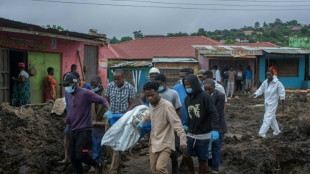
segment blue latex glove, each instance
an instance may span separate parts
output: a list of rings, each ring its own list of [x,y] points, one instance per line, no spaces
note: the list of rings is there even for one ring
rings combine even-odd
[[[217,131],[211,131],[211,140],[213,141],[218,139],[219,137],[219,132]]]
[[[105,112],[104,115],[106,115],[106,119],[108,119],[108,120],[112,118],[112,112],[109,110]]]
[[[188,126],[184,125],[183,127],[185,131],[188,131]]]
[[[138,130],[142,130],[143,129],[143,125],[140,121],[137,125]]]

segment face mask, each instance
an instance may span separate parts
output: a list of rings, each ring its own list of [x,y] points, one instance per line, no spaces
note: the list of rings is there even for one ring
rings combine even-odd
[[[188,93],[192,93],[192,88],[186,88],[186,92]]]
[[[158,90],[160,92],[164,91],[165,87],[164,89],[164,86],[160,86]]]
[[[71,86],[67,86],[69,87],[65,87],[65,91],[68,93],[73,93],[74,91],[73,87]]]
[[[91,90],[95,91],[93,92],[98,92],[100,89],[101,88],[97,87]]]

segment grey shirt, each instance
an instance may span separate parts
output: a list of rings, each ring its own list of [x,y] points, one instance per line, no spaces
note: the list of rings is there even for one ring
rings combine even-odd
[[[166,89],[164,92],[158,94],[161,96],[161,97],[169,101],[170,102],[171,102],[175,109],[178,109],[182,107],[178,93],[174,90],[167,88]]]

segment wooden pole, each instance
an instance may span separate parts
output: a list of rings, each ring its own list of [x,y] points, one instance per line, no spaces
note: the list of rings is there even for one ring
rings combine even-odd
[[[79,50],[77,50],[77,54],[79,59],[80,68],[81,70],[83,80],[82,78],[83,81],[84,79],[84,73],[81,61]]]

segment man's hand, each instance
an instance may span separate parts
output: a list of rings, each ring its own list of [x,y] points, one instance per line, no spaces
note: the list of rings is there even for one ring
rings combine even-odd
[[[181,145],[180,147],[183,154],[183,155],[187,155],[187,145]]]
[[[217,131],[211,131],[211,140],[214,141],[218,139],[219,137],[219,132]]]
[[[104,113],[104,114],[106,117],[105,118],[109,120],[112,118],[112,112],[109,110]]]
[[[140,132],[143,128],[143,125],[140,121],[137,125],[137,128]]]
[[[285,108],[284,100],[281,100],[282,104],[282,111],[284,114]]]
[[[249,95],[249,98],[255,98],[256,96],[256,94],[252,94],[254,95]]]

